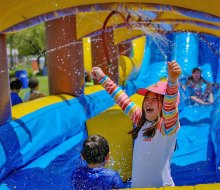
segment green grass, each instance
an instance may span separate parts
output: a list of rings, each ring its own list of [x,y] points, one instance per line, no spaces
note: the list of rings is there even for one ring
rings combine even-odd
[[[39,91],[45,94],[46,95],[50,94],[49,93],[48,84],[48,77],[46,76],[39,76],[35,77],[39,80]],[[25,88],[27,89],[21,89],[21,92],[20,90],[19,95],[22,99],[23,101],[24,97],[24,96],[27,91],[29,91],[29,88]]]
[[[49,95],[48,82],[48,76],[39,76],[35,77],[39,80],[39,91],[45,94],[46,96]],[[30,90],[28,89],[30,88],[25,88],[27,89],[21,89],[21,92],[20,90],[19,95],[22,99],[23,101],[25,93]],[[86,86],[90,86],[94,85],[93,81],[89,82],[88,82],[84,85]]]

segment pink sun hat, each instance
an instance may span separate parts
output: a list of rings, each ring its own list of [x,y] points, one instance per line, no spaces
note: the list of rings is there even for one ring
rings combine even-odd
[[[149,91],[152,92],[163,95],[165,95],[167,86],[167,81],[158,81],[158,82],[146,88],[139,88],[136,93],[140,95],[145,96]]]

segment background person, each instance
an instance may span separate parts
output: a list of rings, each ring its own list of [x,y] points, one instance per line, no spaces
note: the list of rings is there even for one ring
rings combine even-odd
[[[213,103],[214,102],[213,98],[212,89],[212,83],[209,82],[204,79],[201,75],[202,70],[198,68],[194,68],[192,71],[192,76],[189,77],[186,83],[186,88],[184,88],[184,90],[188,90],[190,95],[190,99],[195,103],[198,103],[204,105],[209,105]],[[204,92],[203,94],[203,87],[204,83],[206,86]]]
[[[43,97],[44,97],[46,96],[42,93],[38,91],[39,87],[39,82],[37,78],[30,78],[28,82],[28,86],[30,89],[30,91],[26,92],[25,97],[24,95],[24,100],[25,102],[31,100]]]
[[[20,95],[18,95],[22,87],[22,83],[20,79],[16,78],[15,78],[11,80],[10,85],[11,92],[10,94],[12,107],[13,106],[23,102],[21,98],[18,96]]]

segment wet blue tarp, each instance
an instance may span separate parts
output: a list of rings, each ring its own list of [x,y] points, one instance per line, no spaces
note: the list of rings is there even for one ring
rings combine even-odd
[[[178,185],[192,185],[210,183],[216,183],[215,158],[214,146],[211,137],[211,122],[213,106],[185,106],[180,112],[180,119],[181,127],[178,133],[177,144],[178,142],[178,147],[175,152],[172,159],[172,163],[171,167],[172,175],[177,186]]]

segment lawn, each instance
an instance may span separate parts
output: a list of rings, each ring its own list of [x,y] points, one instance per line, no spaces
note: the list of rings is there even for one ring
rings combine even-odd
[[[39,91],[45,93],[43,94],[47,95],[49,94],[48,83],[48,76],[38,76],[36,77],[39,81]],[[24,96],[27,91],[29,91],[29,88],[25,88],[27,89],[21,89],[20,93],[19,91],[19,95],[23,100],[24,98]]]
[[[35,77],[39,80],[39,91],[45,94],[46,96],[49,95],[48,82],[48,76],[39,76]],[[22,99],[23,101],[25,93],[31,89],[27,88],[24,88],[26,89],[21,89],[21,92],[20,90],[19,95]],[[89,82],[86,82],[85,86],[90,86],[94,85],[93,81]]]

